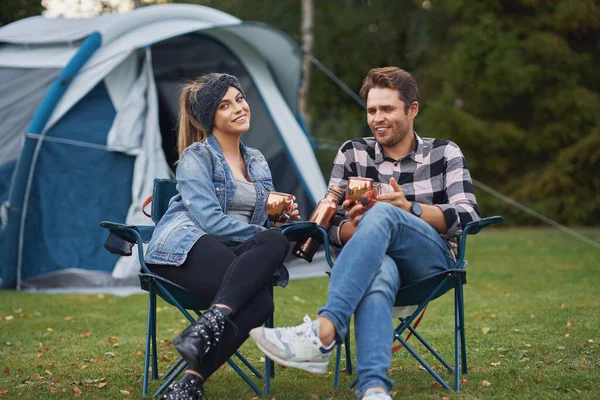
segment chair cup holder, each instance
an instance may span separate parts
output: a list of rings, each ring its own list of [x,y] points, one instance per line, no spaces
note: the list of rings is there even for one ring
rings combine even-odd
[[[104,245],[105,249],[109,251],[110,253],[115,254],[122,256],[132,256],[132,248],[134,244],[125,239],[118,235],[113,232],[111,232],[108,237]]]

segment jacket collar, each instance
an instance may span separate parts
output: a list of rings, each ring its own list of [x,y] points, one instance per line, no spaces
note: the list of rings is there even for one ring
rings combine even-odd
[[[224,159],[223,151],[217,139],[210,133],[206,139],[206,142],[214,149],[219,158]],[[240,140],[240,149],[245,161],[248,161],[255,158],[254,155],[249,152],[247,146]]]
[[[414,133],[415,141],[415,147],[412,152],[405,157],[404,158],[408,157],[419,164],[423,163],[424,157],[424,150],[423,141],[415,131]],[[386,160],[394,162],[398,160],[392,159],[386,155],[383,149],[379,143],[375,139],[375,152],[374,163],[379,164]]]

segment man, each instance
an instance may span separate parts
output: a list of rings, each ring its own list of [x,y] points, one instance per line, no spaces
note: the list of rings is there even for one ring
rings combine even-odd
[[[371,69],[363,83],[360,92],[367,105],[367,121],[374,137],[351,140],[343,144],[337,155],[329,184],[345,188],[350,176],[369,177],[382,184],[384,193],[377,196],[377,202],[367,210],[362,204],[353,205],[347,200],[342,204],[347,216],[335,219],[329,232],[331,242],[343,246],[331,275],[327,304],[319,310],[317,320],[312,321],[306,316],[304,324],[289,328],[256,328],[249,333],[260,349],[269,357],[280,364],[319,373],[325,373],[335,341],[346,335],[351,316],[354,312],[357,350],[358,397],[367,400],[387,400],[393,383],[387,376],[391,361],[393,319],[392,310],[396,293],[400,287],[423,279],[453,266],[452,240],[467,223],[480,218],[471,180],[464,157],[456,144],[443,140],[419,137],[412,129],[419,110],[417,83],[410,73],[395,67]]]

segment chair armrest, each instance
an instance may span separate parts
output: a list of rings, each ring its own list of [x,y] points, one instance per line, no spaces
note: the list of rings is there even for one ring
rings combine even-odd
[[[315,222],[309,221],[294,221],[282,225],[280,228],[281,233],[290,241],[299,241],[319,233],[318,229],[319,225]]]
[[[154,226],[138,226],[121,224],[107,221],[100,222],[101,227],[108,229],[110,233],[104,245],[105,249],[109,251],[110,253],[122,256],[132,256],[132,247],[136,244],[141,245],[140,241],[142,242],[147,242],[150,238],[154,229]]]
[[[466,225],[463,231],[463,239],[466,234],[477,234],[480,230],[489,225],[502,222],[504,217],[498,216],[491,216],[493,217],[488,217],[480,219],[481,220],[471,222]]]
[[[334,264],[331,258],[330,244],[328,238],[326,230],[315,222],[309,221],[296,221],[282,225],[281,232],[291,241],[298,241],[310,237],[314,237],[317,241],[323,245],[327,262],[331,269]]]
[[[492,216],[468,223],[464,228],[458,244],[458,257],[455,265],[460,266],[463,264],[465,255],[466,247],[466,240],[468,234],[474,235],[478,233],[485,227],[492,224],[499,223],[503,221],[503,217],[499,216]]]
[[[155,226],[143,226],[129,225],[123,224],[107,221],[102,221],[100,224],[101,227],[109,230],[110,232],[115,234],[132,243],[137,243],[138,239],[135,233],[137,231],[141,238],[144,243],[148,243],[152,235]]]

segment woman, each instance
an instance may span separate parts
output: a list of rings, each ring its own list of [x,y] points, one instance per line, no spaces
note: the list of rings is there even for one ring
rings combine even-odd
[[[241,346],[252,328],[262,325],[273,312],[274,305],[267,288],[275,271],[281,267],[289,247],[287,239],[277,230],[269,230],[264,207],[264,201],[269,191],[274,190],[270,170],[264,157],[258,150],[246,147],[239,138],[250,126],[250,110],[238,80],[232,75],[212,73],[201,77],[184,87],[181,94],[178,144],[179,158],[176,174],[178,193],[170,202],[168,210],[158,223],[149,244],[145,259],[150,270],[184,287],[199,297],[209,307],[201,317],[173,340],[175,347],[188,364],[185,376],[169,388],[165,399],[204,399],[203,382]],[[291,218],[299,219],[296,203]]]

